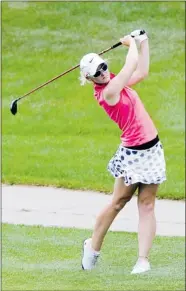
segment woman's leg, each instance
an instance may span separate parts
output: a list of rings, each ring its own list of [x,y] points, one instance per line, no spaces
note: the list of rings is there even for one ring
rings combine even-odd
[[[139,184],[137,183],[129,186],[125,186],[123,178],[116,178],[114,186],[113,198],[110,204],[101,212],[97,218],[92,237],[92,241],[91,244],[92,248],[96,251],[100,251],[102,243],[107,232],[110,226],[117,215],[120,211],[125,205],[131,199],[137,188]]]
[[[154,210],[155,204],[155,199],[158,188],[158,184],[149,184],[151,185],[140,184],[139,189],[138,199],[139,219],[138,237],[139,249],[139,257],[146,258],[148,257],[150,249],[151,249],[154,237],[155,237],[156,229],[156,222]]]
[[[92,238],[84,241],[83,252],[82,265],[82,269],[87,270],[91,270],[95,267],[104,238],[108,230],[114,219],[127,202],[129,201],[136,190],[138,186],[138,183],[129,186],[125,186],[123,178],[116,178],[114,186],[113,198],[111,202],[99,215],[96,220],[96,221],[93,233]]]
[[[152,246],[153,240],[155,236],[156,230],[156,222],[154,210],[155,204],[155,199],[158,188],[158,184],[151,184],[149,185],[140,183],[139,187],[138,200],[139,219],[138,234],[139,257],[137,262],[133,269],[132,274],[135,274],[144,272],[150,270],[150,265],[148,261],[149,252]]]

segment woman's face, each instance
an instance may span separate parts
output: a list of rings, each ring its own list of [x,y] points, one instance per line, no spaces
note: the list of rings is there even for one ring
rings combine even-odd
[[[102,63],[104,64],[100,64],[94,76],[92,77],[91,78],[93,82],[100,84],[104,84],[109,82],[110,80],[110,73],[108,69],[108,67],[106,63]]]

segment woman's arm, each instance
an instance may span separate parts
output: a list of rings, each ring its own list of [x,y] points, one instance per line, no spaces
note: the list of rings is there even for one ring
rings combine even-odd
[[[148,39],[144,40],[143,40],[140,45],[140,50],[139,55],[137,68],[132,75],[127,84],[129,86],[130,86],[134,85],[143,80],[148,76],[149,70],[149,48]]]
[[[128,83],[132,75],[136,69],[137,68],[138,60],[138,52],[135,40],[131,37],[127,36],[122,39],[119,40],[125,45],[129,44],[129,49],[127,54],[125,63],[123,67],[119,73],[111,80],[110,81],[103,91],[103,97],[107,102],[109,104],[113,105],[117,103],[119,99],[120,93],[120,92]]]

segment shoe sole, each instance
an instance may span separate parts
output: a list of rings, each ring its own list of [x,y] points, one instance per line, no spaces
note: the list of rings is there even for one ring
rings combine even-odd
[[[84,256],[84,244],[86,240],[84,240],[83,243],[82,252],[83,250],[83,258]],[[82,270],[86,270],[85,269],[82,262],[81,264]],[[83,262],[83,259],[82,260]]]
[[[152,269],[149,269],[144,271],[133,273],[131,271],[131,275],[133,275],[142,274],[147,272],[151,270]]]

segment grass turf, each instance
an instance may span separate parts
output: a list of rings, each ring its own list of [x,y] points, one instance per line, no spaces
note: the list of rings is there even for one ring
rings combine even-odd
[[[178,237],[156,237],[150,256],[152,267],[151,272],[140,275],[130,275],[131,269],[135,262],[137,254],[137,234],[127,233],[109,232],[106,237],[98,267],[91,272],[85,272],[81,270],[81,263],[82,241],[86,238],[90,236],[90,231],[82,230],[56,228],[48,227],[48,228],[33,226],[35,227],[3,224],[2,227],[2,290],[106,290],[141,290],[139,291],[185,290],[184,285],[185,283],[184,238]]]
[[[164,146],[167,165],[167,181],[162,185],[158,195],[160,198],[183,199],[185,186],[184,181],[184,145],[185,137],[184,116],[185,112],[184,103],[185,90],[184,81],[185,58],[184,54],[185,24],[184,26],[185,3],[167,2],[104,2],[100,3],[96,2],[28,2],[2,2],[2,9],[2,147],[2,183],[21,184],[53,185],[71,188],[92,189],[109,193],[112,189],[113,179],[106,170],[107,164],[120,142],[120,131],[93,99],[91,85],[81,88],[78,79],[79,74],[78,69],[34,93],[18,103],[18,112],[16,116],[11,115],[9,108],[11,101],[66,70],[76,65],[84,54],[92,51],[98,52],[116,43],[121,36],[139,27],[145,28],[150,36],[151,65],[149,78],[135,87],[157,127]],[[104,55],[109,58],[110,70],[116,73],[122,68],[127,49],[120,47]]]

